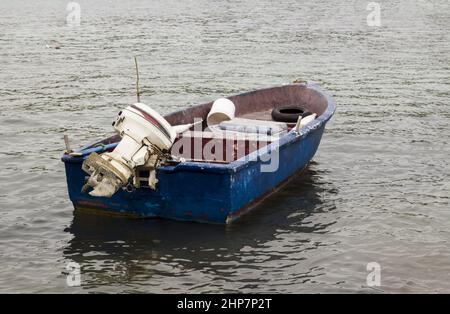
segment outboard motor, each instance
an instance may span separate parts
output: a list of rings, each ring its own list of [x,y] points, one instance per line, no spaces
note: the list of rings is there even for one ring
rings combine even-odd
[[[121,111],[113,124],[114,129],[118,132],[122,139],[113,151],[104,153],[100,155],[94,152],[83,162],[82,169],[91,176],[83,187],[83,191],[87,191],[91,187],[94,189],[88,194],[95,196],[111,197],[120,187],[137,186],[136,177],[136,167],[143,166],[149,168],[149,187],[154,189],[157,182],[156,175],[156,168],[166,159],[170,158],[169,151],[175,140],[177,131],[176,127],[172,127],[163,117],[146,105],[141,103],[136,103]]]

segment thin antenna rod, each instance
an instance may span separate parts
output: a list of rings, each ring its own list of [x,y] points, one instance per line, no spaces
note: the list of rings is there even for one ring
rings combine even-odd
[[[137,102],[140,103],[140,99],[139,82],[139,73],[137,59],[138,58],[134,57],[136,70],[136,75],[137,79],[136,84]]]

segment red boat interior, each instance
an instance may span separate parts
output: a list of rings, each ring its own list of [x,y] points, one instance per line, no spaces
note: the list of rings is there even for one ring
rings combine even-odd
[[[231,135],[218,135],[208,131],[206,123],[206,118],[211,108],[212,102],[169,114],[165,118],[172,125],[179,125],[193,122],[201,119],[205,121],[199,129],[192,129],[178,136],[171,151],[172,155],[184,158],[186,160],[191,161],[217,163],[228,163],[247,155],[269,144],[277,138],[276,136],[241,134],[235,133]],[[273,121],[271,114],[273,109],[282,106],[290,106],[294,105],[302,107],[319,116],[324,113],[327,107],[327,101],[325,97],[315,90],[299,84],[293,84],[270,88],[228,97],[234,104],[236,109],[235,116],[240,118],[263,121]],[[121,139],[116,135],[97,143],[105,145],[115,143]],[[288,123],[286,132],[294,127],[296,123]]]

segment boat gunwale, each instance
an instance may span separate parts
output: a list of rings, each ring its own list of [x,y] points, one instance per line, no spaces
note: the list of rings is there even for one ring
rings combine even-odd
[[[336,109],[336,105],[333,99],[317,85],[313,83],[301,83],[299,84],[288,84],[291,85],[304,86],[315,91],[325,98],[327,102],[327,106],[325,110],[320,116],[297,131],[293,129],[285,135],[270,144],[236,160],[226,164],[189,161],[182,162],[176,165],[163,165],[158,168],[159,172],[171,173],[181,171],[197,172],[220,173],[234,173],[256,162],[260,162],[260,159],[264,159],[275,150],[285,146],[290,145],[307,137],[312,132],[321,127],[330,120]],[[94,142],[75,151],[83,156],[71,156],[68,154],[63,155],[62,161],[72,163],[81,163],[91,152],[115,148],[117,143],[104,144],[94,147],[92,147],[100,142]],[[174,112],[169,115],[173,115],[186,110],[190,108],[186,108]],[[247,92],[231,96],[229,97],[240,96],[253,92]],[[272,86],[271,88],[281,88],[287,85]]]

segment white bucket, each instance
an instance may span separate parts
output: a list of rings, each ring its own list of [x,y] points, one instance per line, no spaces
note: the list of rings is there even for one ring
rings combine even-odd
[[[231,100],[224,98],[219,98],[214,102],[210,111],[207,117],[207,122],[208,126],[216,125],[221,122],[233,119],[235,116],[235,106]]]

